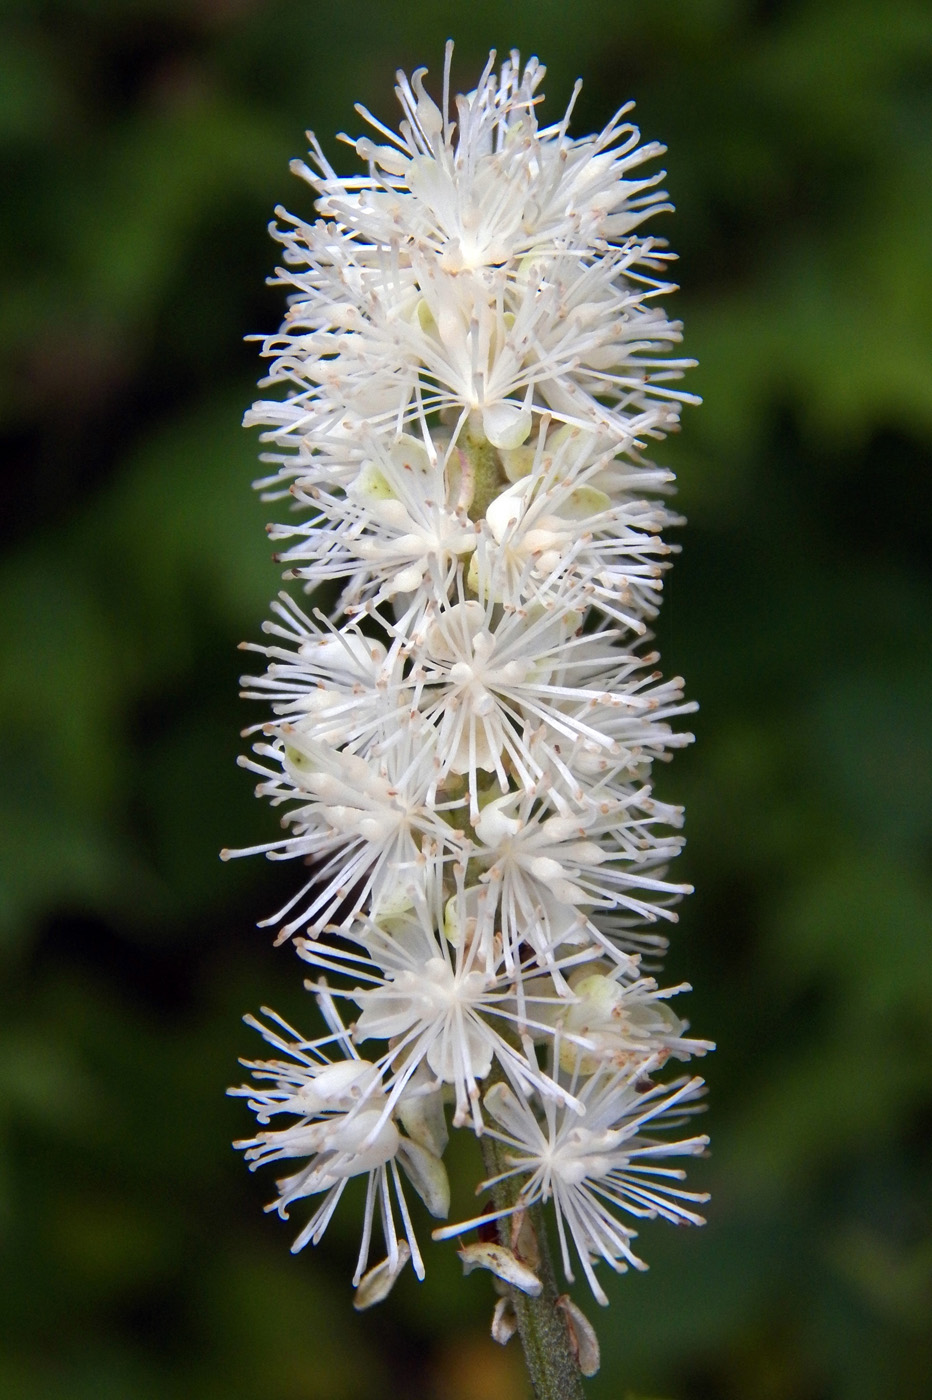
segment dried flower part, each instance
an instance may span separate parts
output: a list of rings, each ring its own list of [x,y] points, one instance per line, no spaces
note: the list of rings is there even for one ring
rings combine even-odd
[[[386,1259],[371,1269],[359,1280],[354,1300],[355,1311],[363,1311],[386,1299],[401,1272],[411,1256],[410,1248],[405,1240],[398,1240],[397,1245],[397,1258],[393,1265],[391,1259]]]
[[[278,1213],[305,1196],[322,1198],[294,1245],[319,1241],[348,1179],[364,1174],[368,1187],[356,1280],[359,1307],[384,1298],[407,1258],[424,1274],[403,1183],[440,1219],[450,1207],[443,1157],[451,1126],[489,1134],[503,1146],[506,1169],[483,1186],[514,1201],[482,1219],[510,1217],[517,1232],[530,1205],[553,1202],[565,1275],[577,1258],[597,1300],[607,1301],[593,1266],[644,1268],[622,1216],[701,1221],[668,1158],[700,1154],[707,1139],[658,1140],[697,1105],[700,1080],[654,1083],[662,1064],[708,1051],[668,1003],[683,987],[662,989],[640,964],[665,944],[642,926],[675,921],[674,903],[689,889],[667,873],[682,844],[682,812],[653,795],[651,766],[689,742],[682,680],[663,678],[647,639],[672,551],[671,473],[646,459],[645,447],[679,425],[681,327],[660,309],[671,253],[640,226],[670,204],[648,165],[663,148],[643,144],[624,107],[597,136],[570,137],[571,106],[555,125],[537,121],[542,65],[511,55],[497,72],[492,55],[475,91],[449,101],[450,47],[441,106],[426,93],[423,69],[398,81],[404,118],[396,134],[359,108],[375,134],[352,142],[368,173],[340,177],[312,136],[312,165],[292,165],[317,196],[316,222],[276,212],[288,311],[282,328],[263,342],[269,392],[245,419],[263,431],[266,499],[288,499],[290,519],[270,527],[287,578],[337,599],[329,614],[281,594],[261,645],[247,645],[266,669],[244,680],[245,695],[268,705],[244,764],[281,817],[282,835],[248,851],[303,865],[304,882],[269,920],[281,941],[294,938],[329,1030],[308,1042],[272,1014],[258,1028],[283,1058],[249,1064],[258,1087],[242,1087],[262,1130],[241,1144],[251,1165],[296,1158],[304,1165],[279,1183]],[[463,1246],[462,1259],[531,1294],[541,1285],[519,1252],[488,1241]],[[567,1306],[582,1369],[598,1367],[595,1333]],[[505,1342],[515,1321],[503,1302],[492,1331]],[[387,1258],[368,1267],[376,1216]],[[481,1222],[439,1228],[446,1239]]]
[[[581,1310],[568,1295],[564,1294],[557,1299],[556,1305],[565,1315],[571,1343],[581,1374],[586,1377],[591,1377],[599,1372],[601,1359],[598,1338],[592,1325]]]
[[[492,1338],[501,1345],[506,1345],[514,1335],[518,1326],[516,1311],[511,1296],[497,1298],[493,1313],[493,1319],[491,1327]]]
[[[477,1268],[488,1269],[499,1279],[511,1286],[531,1296],[538,1296],[542,1288],[541,1282],[535,1273],[508,1248],[499,1244],[479,1242],[462,1246],[458,1252],[466,1275]]]

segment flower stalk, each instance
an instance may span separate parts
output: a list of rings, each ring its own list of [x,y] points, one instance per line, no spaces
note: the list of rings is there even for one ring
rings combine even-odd
[[[376,135],[352,142],[369,173],[340,177],[311,136],[313,164],[292,167],[317,195],[315,223],[277,211],[288,315],[263,345],[273,397],[256,402],[246,421],[263,431],[266,499],[288,501],[292,517],[271,527],[288,579],[337,597],[329,612],[281,593],[261,644],[244,644],[265,662],[243,693],[268,705],[244,764],[281,817],[281,835],[249,851],[301,865],[303,883],[267,922],[302,958],[326,1029],[309,1040],[271,1011],[252,1023],[275,1052],[240,1089],[258,1118],[256,1135],[239,1143],[251,1165],[290,1161],[271,1208],[286,1218],[295,1202],[314,1202],[292,1248],[319,1242],[350,1178],[366,1175],[368,1188],[355,1280],[357,1308],[382,1300],[406,1264],[425,1276],[409,1194],[442,1222],[451,1208],[444,1154],[451,1131],[471,1131],[481,1140],[491,1212],[433,1230],[434,1240],[460,1239],[464,1268],[490,1268],[503,1289],[492,1324],[498,1342],[519,1331],[539,1397],[573,1396],[599,1363],[595,1332],[569,1294],[559,1293],[546,1242],[545,1207],[553,1207],[560,1270],[571,1284],[579,1267],[597,1303],[607,1304],[604,1274],[641,1268],[632,1220],[702,1223],[675,1159],[702,1154],[706,1137],[675,1134],[701,1107],[701,1080],[663,1070],[708,1051],[669,1004],[685,987],[662,988],[653,977],[683,886],[667,870],[682,845],[682,811],[654,795],[651,767],[691,740],[679,721],[693,710],[678,678],[664,680],[648,641],[671,551],[662,533],[681,522],[667,505],[673,475],[646,459],[646,445],[678,427],[681,328],[660,309],[671,253],[640,225],[669,207],[658,176],[641,170],[662,148],[643,144],[624,107],[597,136],[570,137],[570,113],[549,127],[538,123],[540,63],[490,59],[476,89],[451,101],[449,45],[440,106],[426,92],[423,69],[398,81],[404,118],[396,134],[359,108]],[[370,1264],[378,1219],[386,1257]]]
[[[513,1311],[515,1324],[523,1349],[535,1400],[582,1400],[583,1392],[579,1362],[567,1317],[559,1306],[560,1295],[550,1252],[543,1209],[535,1205],[523,1219],[523,1232],[516,1235],[509,1218],[504,1216],[497,1221],[498,1238],[502,1246],[511,1250],[529,1239],[534,1272],[540,1284],[540,1293],[532,1294],[514,1285],[504,1284],[507,1292],[504,1296]],[[491,1138],[484,1136],[481,1140],[485,1170],[490,1179],[498,1178],[506,1164],[502,1147]],[[491,1188],[495,1209],[503,1212],[511,1210],[519,1201],[519,1187],[513,1179],[502,1179]]]

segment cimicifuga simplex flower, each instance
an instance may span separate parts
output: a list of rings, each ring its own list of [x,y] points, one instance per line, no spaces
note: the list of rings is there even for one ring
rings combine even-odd
[[[682,885],[667,873],[681,846],[682,810],[653,795],[652,766],[692,739],[678,724],[692,709],[679,678],[663,679],[649,637],[669,559],[671,473],[645,456],[648,444],[676,428],[682,403],[681,327],[662,310],[671,252],[642,226],[670,206],[650,165],[663,147],[642,143],[625,106],[597,136],[570,136],[571,107],[551,126],[538,122],[542,65],[491,57],[474,91],[451,100],[449,45],[439,106],[424,89],[424,69],[397,79],[403,118],[396,133],[359,107],[373,134],[351,142],[366,172],[339,176],[312,135],[312,162],[291,167],[317,195],[314,222],[276,210],[286,321],[263,345],[269,372],[246,422],[263,430],[266,499],[288,502],[287,521],[269,527],[297,593],[281,593],[265,626],[264,673],[246,679],[246,695],[267,705],[244,765],[260,777],[257,791],[282,811],[280,836],[254,850],[301,868],[286,902],[268,921],[303,959],[324,1025],[309,1038],[270,1010],[251,1022],[274,1055],[248,1064],[254,1081],[238,1089],[258,1118],[257,1133],[239,1144],[251,1166],[285,1163],[274,1207],[284,1218],[308,1197],[293,1250],[320,1240],[349,1180],[367,1183],[354,1283],[358,1308],[382,1299],[409,1261],[419,1279],[426,1270],[408,1201],[412,1193],[441,1221],[451,1205],[444,1155],[451,1129],[476,1134],[479,1206],[469,1219],[434,1229],[435,1240],[458,1239],[465,1268],[490,1268],[500,1289],[492,1335],[505,1342],[535,1306],[559,1318],[563,1347],[585,1374],[599,1364],[596,1337],[576,1303],[556,1292],[542,1223],[550,1206],[565,1279],[580,1273],[603,1305],[605,1272],[645,1268],[635,1246],[638,1220],[702,1221],[678,1160],[703,1153],[708,1139],[691,1131],[702,1084],[678,1068],[712,1047],[693,1038],[656,976]]]

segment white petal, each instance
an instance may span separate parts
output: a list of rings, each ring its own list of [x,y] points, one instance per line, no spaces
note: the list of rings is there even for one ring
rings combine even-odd
[[[483,430],[488,441],[497,448],[514,449],[525,443],[530,434],[533,424],[533,417],[531,411],[522,405],[509,400],[504,400],[483,410]]]
[[[428,1210],[435,1218],[446,1219],[449,1213],[450,1199],[450,1187],[446,1169],[440,1158],[415,1142],[402,1139],[399,1147],[398,1158],[406,1174]]]

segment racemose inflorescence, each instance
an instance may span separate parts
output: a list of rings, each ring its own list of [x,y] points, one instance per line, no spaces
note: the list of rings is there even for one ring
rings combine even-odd
[[[666,941],[657,931],[687,888],[667,875],[681,844],[682,811],[653,795],[652,766],[692,739],[677,724],[691,709],[678,678],[663,680],[648,638],[669,557],[671,474],[645,457],[646,446],[678,426],[681,328],[660,309],[671,253],[641,225],[669,207],[658,174],[642,170],[663,148],[641,141],[624,107],[597,136],[570,137],[571,105],[557,124],[538,124],[540,63],[490,59],[474,91],[451,102],[449,46],[440,106],[427,95],[420,70],[396,89],[405,115],[397,134],[360,109],[375,134],[353,142],[369,173],[339,177],[312,136],[313,167],[292,165],[316,193],[316,222],[277,212],[288,312],[281,330],[264,341],[271,396],[256,403],[245,421],[263,430],[266,495],[297,508],[272,530],[290,579],[333,604],[326,610],[282,593],[256,651],[267,663],[244,693],[267,704],[246,765],[281,816],[282,835],[256,850],[301,867],[289,900],[269,921],[303,958],[326,1028],[309,1040],[271,1011],[252,1023],[274,1052],[239,1090],[259,1119],[256,1135],[239,1144],[251,1165],[285,1164],[274,1210],[311,1198],[293,1249],[320,1239],[350,1178],[368,1181],[356,1278],[358,1306],[383,1298],[406,1262],[425,1274],[405,1191],[410,1187],[441,1220],[451,1198],[443,1158],[451,1127],[497,1144],[498,1200],[483,1216],[433,1231],[441,1239],[551,1203],[566,1277],[579,1266],[599,1302],[607,1301],[595,1266],[643,1268],[633,1244],[639,1218],[701,1221],[675,1158],[700,1154],[707,1139],[677,1132],[699,1106],[701,1080],[658,1073],[711,1047],[692,1038],[654,975]],[[515,1251],[471,1257],[532,1291],[534,1277]]]

